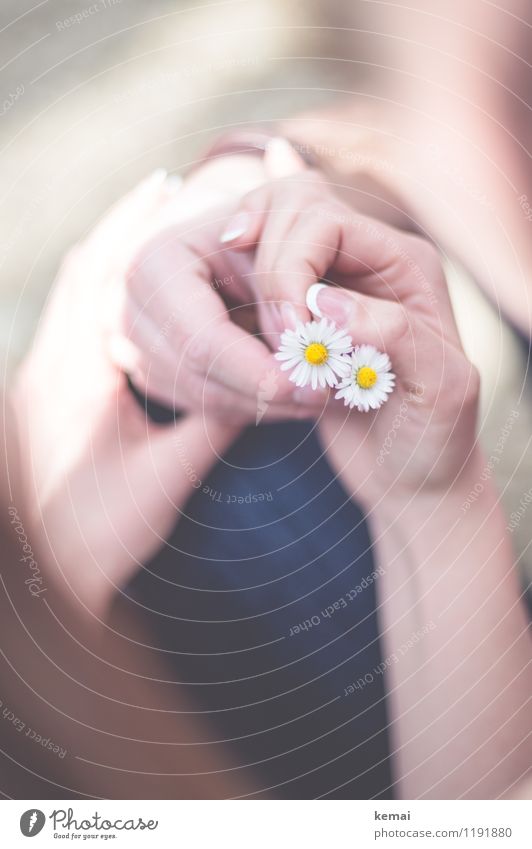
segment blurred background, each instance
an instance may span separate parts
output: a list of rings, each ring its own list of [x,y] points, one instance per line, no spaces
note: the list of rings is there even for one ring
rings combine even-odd
[[[532,129],[532,11],[526,9],[527,0],[509,0],[504,9],[486,0],[265,0],[2,0],[0,7],[0,360],[11,374],[28,348],[62,259],[70,247],[83,238],[114,201],[157,168],[184,175],[212,140],[225,129],[256,124],[269,128],[307,112],[313,115],[301,129],[302,140],[312,123],[314,143],[322,143],[345,181],[381,162],[394,191],[416,201],[407,212],[439,245],[465,350],[482,374],[479,435],[505,507],[524,593],[532,578],[532,535],[528,508],[532,501],[532,393],[529,376],[529,339],[516,329],[519,310],[531,317],[532,241],[532,171],[527,143]],[[391,120],[373,127],[363,113],[367,102]]]
[[[327,55],[327,31],[318,29],[323,4],[288,4],[274,0],[234,0],[212,3],[197,3],[180,0],[47,0],[3,0],[0,9],[0,261],[1,297],[0,344],[2,360],[14,365],[26,348],[63,252],[81,236],[109,204],[153,169],[162,166],[173,172],[183,172],[205,144],[224,127],[263,121],[267,123],[327,100],[342,74],[336,62],[311,58]]]
[[[175,0],[1,0],[0,21],[0,358],[11,372],[27,348],[63,255],[115,200],[158,166],[182,174],[224,128],[260,123],[268,127],[309,110],[326,112],[336,100],[357,100],[361,92],[370,92],[386,113],[401,112],[405,140],[415,111],[426,119],[414,149],[393,135],[401,166],[385,177],[396,178],[405,167],[407,189],[420,180],[418,217],[442,224],[441,239],[449,255],[473,267],[475,283],[462,265],[446,264],[452,299],[466,351],[482,372],[483,390],[480,436],[488,456],[493,453],[511,410],[518,404],[521,412],[494,472],[509,515],[519,510],[532,478],[532,393],[523,392],[529,354],[499,311],[499,293],[513,284],[518,299],[528,298],[529,229],[527,198],[532,197],[531,168],[524,140],[529,132],[530,31],[525,0],[512,0],[506,9],[479,0],[469,3],[413,0],[406,6],[399,2],[324,0],[221,0],[197,3]],[[346,136],[335,138],[334,121],[320,119],[313,135],[353,150],[364,121],[352,116],[337,125]],[[517,549],[532,576],[532,549],[526,521],[514,533]],[[353,158],[336,156],[335,166],[354,171]],[[483,249],[488,243],[496,261],[500,247],[502,275]],[[467,257],[453,253],[453,235],[457,233]],[[423,190],[424,175],[436,175],[431,194]],[[479,139],[491,142],[486,152],[479,148]]]

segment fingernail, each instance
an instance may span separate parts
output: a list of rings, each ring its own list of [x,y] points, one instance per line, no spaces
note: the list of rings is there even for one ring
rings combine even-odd
[[[283,329],[295,329],[298,321],[298,314],[293,304],[286,302],[281,302],[280,307],[280,318],[283,325]]]
[[[309,310],[313,315],[320,318],[323,317],[317,302],[317,298],[318,294],[322,289],[326,288],[326,284],[320,283],[315,283],[307,290],[306,299],[306,303]]]
[[[248,214],[244,212],[240,212],[230,219],[223,231],[220,237],[220,242],[223,244],[233,241],[243,235],[248,230],[249,218]]]
[[[306,300],[309,310],[316,316],[320,318],[326,317],[332,320],[338,325],[344,325],[348,323],[352,313],[353,304],[353,300],[351,296],[324,284],[318,283],[312,285],[307,292]]]

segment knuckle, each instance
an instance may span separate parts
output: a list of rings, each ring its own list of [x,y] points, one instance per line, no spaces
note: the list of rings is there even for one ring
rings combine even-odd
[[[206,381],[204,377],[186,368],[179,369],[176,380],[179,384],[179,394],[185,397],[189,403],[196,409],[202,405],[204,398]]]
[[[391,305],[388,322],[387,333],[387,338],[391,347],[395,348],[412,342],[414,338],[414,331],[412,318],[408,316],[406,311],[402,306],[398,305]]]
[[[267,183],[246,193],[240,200],[238,204],[238,211],[247,212],[254,212],[266,210],[271,202],[272,192],[274,183]]]
[[[270,272],[270,280],[272,284],[279,284],[287,280],[293,279],[294,275],[299,271],[299,263],[300,255],[304,252],[304,248],[295,244],[284,245],[283,250],[275,259],[270,268],[265,268],[262,270]]]
[[[321,196],[308,204],[302,214],[302,223],[312,226],[313,237],[318,243],[329,246],[336,243],[346,227],[350,227],[355,219],[355,212],[344,205],[335,198],[322,191]]]
[[[416,235],[408,235],[408,242],[409,252],[412,258],[423,270],[428,275],[442,274],[442,265],[440,253],[433,242],[422,236]]]
[[[200,370],[205,372],[210,366],[212,345],[209,335],[201,333],[194,336],[188,339],[183,340],[183,353],[190,364],[196,371]]]

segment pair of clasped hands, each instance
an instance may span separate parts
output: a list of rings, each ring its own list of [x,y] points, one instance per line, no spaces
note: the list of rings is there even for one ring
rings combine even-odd
[[[260,387],[275,374],[275,388],[261,421],[315,418],[324,450],[349,492],[369,511],[392,492],[402,498],[425,489],[450,486],[474,450],[478,378],[461,347],[437,250],[428,241],[359,214],[336,195],[334,181],[306,165],[289,143],[279,137],[269,144],[263,158],[239,153],[206,161],[179,184],[156,173],[119,202],[67,257],[16,387],[15,402],[31,445],[31,462],[26,469],[37,515],[55,562],[64,557],[87,565],[82,590],[104,595],[157,550],[191,491],[189,468],[201,478],[246,424],[255,424]],[[396,378],[396,389],[378,412],[351,412],[330,392],[295,387],[274,357],[282,331],[312,318],[306,305],[307,290],[320,279],[332,285],[320,288],[316,301],[319,312],[349,333],[354,344],[368,343],[389,355]],[[167,426],[150,422],[127,386],[126,373],[141,394],[186,414]],[[391,433],[394,445],[380,465],[375,460]]]

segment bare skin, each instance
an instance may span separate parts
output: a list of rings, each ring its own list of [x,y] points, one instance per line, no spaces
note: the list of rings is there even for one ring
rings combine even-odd
[[[415,228],[435,241],[441,250],[457,257],[511,322],[530,337],[532,325],[530,206],[532,195],[532,172],[530,161],[531,102],[530,7],[526,0],[511,0],[503,5],[474,0],[469,3],[415,0],[407,5],[388,3],[368,6],[363,57],[376,63],[376,78],[365,93],[344,97],[321,110],[296,117],[284,123],[281,130],[317,155],[323,166],[346,191],[351,200],[370,212],[407,228]],[[355,72],[346,62],[350,83]]]
[[[383,635],[388,656],[397,652],[420,621],[420,605],[426,605],[428,621],[439,624],[386,672],[391,697],[393,732],[398,754],[394,761],[401,796],[498,795],[507,792],[523,773],[526,747],[513,747],[531,730],[521,710],[530,689],[522,674],[530,659],[530,647],[523,636],[524,620],[508,547],[501,542],[504,521],[494,495],[488,488],[479,508],[467,513],[450,543],[445,536],[457,521],[457,508],[476,484],[483,461],[475,448],[474,427],[478,385],[457,339],[441,272],[434,253],[417,238],[394,231],[391,243],[406,246],[388,265],[382,255],[382,240],[365,244],[366,262],[377,269],[376,281],[384,280],[384,297],[372,298],[371,284],[357,268],[339,268],[351,290],[345,293],[344,322],[360,331],[362,315],[366,314],[366,331],[381,327],[383,349],[389,350],[402,381],[401,389],[378,415],[365,417],[325,408],[320,427],[326,449],[348,491],[364,505],[373,526],[377,560],[386,570],[378,588]],[[117,553],[101,596],[94,586],[88,596],[96,598],[96,610],[104,609],[113,586],[129,576],[137,558],[149,556],[172,516],[151,494],[145,507],[162,520],[154,535],[149,527],[127,547],[139,555],[125,557],[111,522],[104,550]],[[262,272],[272,288],[267,297],[273,302],[293,298],[292,290],[274,290],[282,268],[286,279],[297,279],[303,255],[289,252],[292,218],[300,212],[292,199],[290,221],[279,219],[276,239],[285,252],[262,256]],[[394,409],[420,380],[428,389],[420,404],[413,404],[408,422],[400,428],[394,453],[373,477],[360,473],[366,450],[367,471],[373,471],[376,453],[395,414]],[[401,260],[413,256],[438,294],[434,311],[412,289],[407,265],[402,270]],[[441,703],[453,690],[440,684],[455,670],[456,684],[478,679],[478,686],[460,702],[469,717],[466,723],[454,703]],[[330,251],[339,244],[334,222],[354,219],[342,209],[323,239],[308,238],[309,245],[322,251],[312,262],[330,262]],[[463,642],[454,636],[466,617],[465,637],[478,642],[478,634],[485,636],[486,649],[463,659]],[[204,418],[219,440],[219,451],[235,436],[243,422],[234,427]],[[204,457],[205,441],[198,426],[190,427],[186,456]],[[168,484],[178,505],[190,487],[173,465]],[[357,240],[349,247],[349,223],[342,225],[343,262],[354,262],[362,244]],[[458,728],[459,716],[463,726],[475,725],[476,732],[469,737],[471,758],[463,759]],[[280,211],[269,188],[264,189],[261,202],[267,222]],[[166,474],[171,440],[161,429],[160,475]],[[514,679],[509,687],[496,666],[493,672],[488,665],[504,655]],[[116,456],[118,442],[106,439],[96,469]],[[74,471],[84,482],[77,497],[86,491],[87,476],[94,476],[89,456]],[[433,749],[435,738],[428,733],[433,721],[442,736],[452,741],[450,750]],[[442,604],[442,598],[454,601],[469,563],[474,563],[471,579],[460,594],[460,606]],[[147,442],[139,425],[131,444],[140,450],[130,456],[146,458]],[[501,747],[507,723],[511,744],[501,769]],[[106,404],[115,403],[117,372],[112,372]],[[137,515],[135,502],[126,498],[120,516]],[[74,539],[89,568],[93,567],[93,554],[86,555],[84,540]],[[261,242],[261,231],[243,234],[243,250],[253,240]],[[500,689],[500,698],[485,712],[487,694]],[[424,661],[441,655],[446,657],[441,670]],[[102,501],[97,488],[92,492],[91,510]],[[426,374],[412,370],[414,352]],[[296,179],[298,187],[312,191],[314,183]],[[92,444],[91,436],[80,430],[81,445]],[[487,512],[494,519],[476,533]],[[398,528],[394,519],[403,510],[406,520]],[[493,617],[509,626],[493,630]],[[107,513],[115,499],[98,518],[107,526]],[[502,591],[491,592],[507,574]],[[489,603],[479,609],[478,598],[489,597]],[[322,200],[324,188],[319,182],[314,185]],[[408,305],[409,320],[406,326],[403,306]],[[424,531],[413,538],[409,528],[419,529]],[[123,493],[131,490],[127,473]],[[215,457],[208,455],[203,474]],[[476,785],[480,774],[486,775],[483,785]],[[434,684],[443,691],[434,699]],[[54,501],[47,502],[53,520]],[[139,481],[147,472],[141,464]],[[335,198],[332,213],[339,211]],[[421,719],[416,720],[418,701]]]
[[[503,515],[490,480],[482,484],[486,462],[474,438],[479,380],[463,354],[436,251],[418,238],[399,233],[376,221],[366,229],[321,185],[312,201],[312,188],[293,186],[290,195],[291,221],[285,232],[278,222],[278,252],[257,251],[261,271],[270,275],[271,286],[292,273],[302,287],[326,274],[333,279],[342,274],[349,289],[322,289],[316,299],[322,314],[349,330],[357,341],[368,342],[389,352],[400,383],[382,410],[374,414],[347,414],[329,401],[318,421],[323,445],[346,490],[365,508],[372,532],[375,560],[385,570],[377,585],[386,679],[390,697],[394,771],[402,798],[496,798],[515,789],[530,767],[532,753],[530,700],[532,648],[524,605]],[[274,210],[258,225],[256,216],[250,222],[250,231],[268,232],[270,218],[281,217],[283,186],[245,197],[242,207]],[[428,299],[411,267],[420,268],[433,296]],[[389,433],[394,432],[393,448],[376,461]],[[298,191],[301,195],[300,216],[295,215]]]
[[[133,612],[123,604],[107,615],[107,623],[101,622],[57,583],[36,537],[18,472],[28,446],[19,444],[13,411],[6,399],[0,397],[0,428],[7,451],[0,455],[0,534],[2,555],[0,597],[0,674],[4,720],[1,727],[0,792],[6,798],[193,798],[230,798],[254,791],[254,775],[235,766],[228,751],[216,741],[211,729],[194,714],[194,708],[181,687],[173,682],[163,661]],[[21,535],[32,551],[32,569],[24,559]],[[72,564],[69,557],[61,564],[72,578]],[[50,740],[55,749],[43,748],[39,739]],[[43,580],[30,586],[27,576],[37,576]]]

